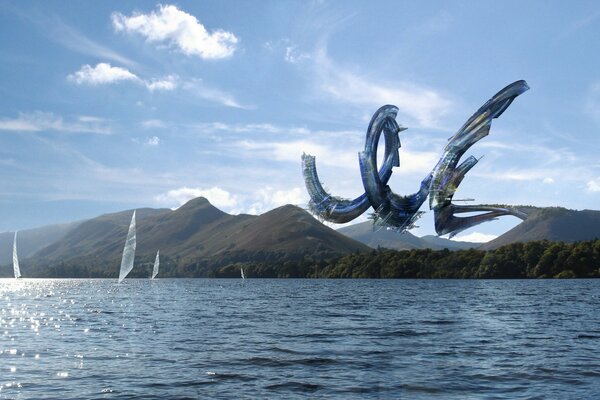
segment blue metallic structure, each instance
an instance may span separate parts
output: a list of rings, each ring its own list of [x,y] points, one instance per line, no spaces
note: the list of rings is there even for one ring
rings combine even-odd
[[[367,131],[364,151],[359,154],[360,171],[365,192],[353,200],[340,198],[329,194],[323,187],[319,180],[316,168],[315,157],[306,154],[302,154],[302,166],[306,186],[311,199],[309,203],[310,211],[327,221],[337,223],[349,222],[364,213],[370,207],[374,208],[373,219],[376,224],[402,231],[412,228],[415,221],[423,214],[419,210],[429,195],[429,208],[434,211],[435,228],[438,235],[450,234],[450,238],[461,231],[483,222],[495,219],[503,215],[512,215],[522,219],[526,219],[526,214],[509,207],[496,207],[485,205],[454,205],[452,199],[456,190],[466,174],[479,160],[471,156],[458,165],[460,159],[469,148],[478,141],[488,135],[492,120],[499,117],[508,107],[516,97],[529,89],[525,81],[521,80],[510,84],[485,103],[450,139],[433,171],[422,180],[419,190],[415,193],[407,196],[401,196],[394,193],[387,184],[392,174],[392,167],[399,167],[399,132],[406,129],[397,124],[396,119],[398,108],[391,105],[382,106],[373,116]],[[377,149],[382,133],[385,141],[385,151],[383,165],[378,170],[377,161]],[[480,212],[482,214],[460,217],[454,214]]]

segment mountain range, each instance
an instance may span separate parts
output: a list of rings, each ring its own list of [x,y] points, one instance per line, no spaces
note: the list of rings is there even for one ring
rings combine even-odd
[[[150,265],[157,250],[161,251],[161,266],[168,270],[175,268],[201,269],[205,267],[237,262],[310,258],[328,258],[350,253],[370,251],[370,247],[351,239],[322,224],[306,211],[296,206],[285,205],[258,216],[245,214],[231,215],[216,208],[203,197],[191,200],[176,210],[143,208],[136,211],[137,233],[136,265],[143,265],[142,271]],[[133,210],[103,215],[81,222],[20,232],[18,243],[23,274],[27,277],[27,267],[32,272],[29,276],[44,276],[48,267],[60,275],[79,267],[98,272],[114,265],[107,276],[116,275],[128,227]],[[2,255],[2,263],[9,263],[12,256],[12,233],[6,233],[0,244],[5,250]],[[0,272],[1,276],[10,276],[12,270],[6,265]],[[42,230],[48,233],[42,241]]]
[[[69,223],[50,225],[38,228],[24,230],[18,232],[18,249],[19,257],[23,259],[33,255],[38,251],[62,238],[69,232],[78,226],[82,222],[73,222]],[[12,262],[12,255],[14,232],[4,232],[0,234],[0,265]]]
[[[527,242],[541,240],[572,242],[600,239],[600,211],[592,210],[572,210],[560,207],[548,207],[544,208],[536,208],[529,212],[527,219],[497,238],[482,245],[479,249],[486,250],[490,250],[498,248],[504,245],[516,242]]]
[[[440,250],[446,248],[450,250],[460,250],[479,247],[481,243],[476,243],[455,241],[431,235],[420,237],[415,236],[408,231],[401,233],[383,228],[374,227],[372,221],[367,221],[338,229],[339,232],[353,239],[361,242],[373,248],[380,247],[397,250],[426,249]]]
[[[341,228],[338,231],[373,248],[381,247],[399,250],[421,249],[426,248],[437,250],[446,248],[450,250],[460,250],[472,248],[483,250],[493,250],[508,244],[518,242],[526,242],[543,240],[569,242],[600,239],[600,211],[592,210],[572,210],[560,207],[550,207],[542,208],[530,206],[518,206],[519,210],[527,214],[528,218],[512,229],[486,243],[475,243],[454,241],[431,235],[418,237],[406,232],[400,234],[386,229],[374,230],[371,222],[365,222]]]
[[[600,211],[586,210],[578,211],[561,208],[529,208],[529,218],[501,236],[485,244],[453,241],[434,236],[417,237],[409,233],[401,234],[383,229],[374,230],[369,221],[334,230],[324,225],[303,209],[288,204],[258,216],[245,214],[231,215],[219,210],[203,197],[191,200],[176,210],[143,208],[137,210],[137,245],[135,274],[147,277],[157,250],[161,251],[161,268],[172,275],[181,270],[202,276],[212,267],[244,262],[266,262],[305,259],[325,259],[358,252],[368,252],[377,247],[405,250],[411,249],[458,250],[472,248],[493,249],[509,243],[539,240],[555,240],[569,242],[600,238]],[[19,231],[18,246],[23,276],[102,276],[111,277],[116,276],[127,231],[133,210],[102,215],[88,220]],[[0,276],[11,276],[12,245],[14,232],[0,233]],[[85,268],[86,273],[77,272]]]

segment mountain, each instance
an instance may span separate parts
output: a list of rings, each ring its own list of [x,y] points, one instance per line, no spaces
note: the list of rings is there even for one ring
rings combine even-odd
[[[442,249],[446,248],[453,251],[456,250],[462,250],[480,247],[481,243],[471,242],[450,240],[433,235],[427,235],[420,238],[423,243],[424,248],[437,249],[435,248]]]
[[[286,267],[285,262],[298,261],[308,265],[314,260],[331,258],[351,253],[368,252],[379,246],[396,249],[449,249],[472,248],[479,244],[452,241],[434,236],[417,237],[409,233],[402,234],[383,229],[374,232],[370,222],[352,225],[336,231],[322,224],[303,209],[288,204],[261,215],[230,215],[216,208],[205,198],[195,198],[176,210],[143,208],[137,210],[137,241],[136,264],[132,275],[142,277],[148,276],[157,250],[161,252],[161,276],[206,276],[222,267],[233,268],[236,263],[264,263]],[[68,224],[48,226],[19,232],[19,251],[23,275],[31,277],[57,276],[62,277],[116,277],[127,231],[133,209]],[[570,242],[600,238],[600,211],[585,210],[577,211],[560,208],[539,209],[530,207],[529,218],[505,234],[482,246],[483,250],[496,248],[508,243],[547,239]],[[13,233],[0,233],[1,276],[12,276],[10,263]]]
[[[300,254],[306,254],[316,252],[326,252],[344,254],[360,251],[370,251],[368,247],[351,239],[322,224],[306,211],[296,206],[286,205],[270,211],[257,217],[252,224],[248,224],[233,237],[231,251],[253,251],[265,249],[272,251]]]
[[[63,261],[79,257],[91,257],[100,259],[118,254],[122,252],[125,239],[133,210],[107,214],[81,222],[73,229],[56,241],[34,253],[31,258],[51,261]],[[169,209],[157,209],[143,208],[136,210],[136,221],[138,225],[144,223],[148,218],[157,217],[170,211]],[[20,257],[22,261],[27,257]]]
[[[382,247],[391,249],[402,250],[418,249],[422,247],[420,239],[416,236],[408,232],[400,233],[385,228],[373,230],[373,223],[368,221],[340,228],[336,231],[348,237],[370,246],[372,248]]]
[[[17,244],[19,257],[22,259],[30,256],[41,249],[55,242],[63,237],[78,226],[81,222],[80,221],[70,223],[50,225],[39,228],[23,230],[18,232]],[[4,232],[0,234],[0,264],[12,263],[12,253],[14,238],[14,232]]]
[[[286,259],[301,259],[306,256],[314,258],[327,258],[355,252],[371,251],[369,247],[346,237],[321,223],[303,209],[290,205],[282,206],[259,216],[249,215],[230,215],[216,208],[206,198],[195,198],[176,210],[162,209],[137,209],[137,232],[136,265],[145,265],[143,269],[135,268],[142,277],[146,267],[151,263],[158,249],[161,254],[161,265],[164,271],[179,269],[193,270],[201,275],[212,267],[238,262],[255,262]],[[51,266],[56,274],[63,275],[84,267],[95,272],[99,276],[116,276],[127,231],[133,210],[103,215],[83,222],[58,239],[21,262],[25,272],[28,263],[37,274],[44,274],[44,268]]]
[[[425,236],[420,238],[408,232],[399,233],[395,231],[383,228],[374,230],[372,221],[368,221],[348,226],[338,229],[338,231],[348,237],[361,242],[373,248],[381,247],[398,250],[423,249],[427,249],[440,250],[446,248],[450,250],[458,250],[478,247],[479,243],[462,242],[454,241],[431,235]]]
[[[572,242],[597,239],[600,238],[600,211],[590,210],[572,210],[559,207],[538,208],[529,214],[528,218],[512,229],[493,240],[481,246],[480,249],[486,250],[495,249],[504,245],[517,242],[525,242],[541,240]]]
[[[374,232],[370,221],[341,228],[337,231],[374,248],[381,247],[399,250],[428,248],[435,250],[446,248],[453,250],[476,248],[483,250],[492,250],[507,244],[518,242],[525,242],[541,240],[573,242],[600,238],[600,211],[590,210],[577,211],[559,207],[552,207],[542,208],[531,206],[515,206],[521,211],[527,214],[528,218],[512,229],[493,240],[484,244],[454,241],[430,235],[419,238],[407,232],[400,234],[391,230],[381,229]]]

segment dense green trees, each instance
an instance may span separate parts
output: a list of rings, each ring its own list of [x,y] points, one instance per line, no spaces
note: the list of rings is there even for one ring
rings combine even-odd
[[[570,243],[543,241],[511,244],[492,251],[469,250],[457,251],[410,250],[400,251],[381,249],[366,253],[346,255],[342,257],[318,261],[308,259],[282,262],[245,263],[246,276],[253,277],[362,278],[477,278],[500,279],[531,278],[593,278],[600,277],[600,240],[586,242]],[[239,264],[231,264],[225,267],[215,269],[212,276],[219,277],[239,277]]]
[[[185,259],[162,257],[160,277],[209,277],[240,278],[240,266],[244,267],[246,278],[418,278],[593,278],[600,277],[600,240],[572,243],[542,241],[511,244],[492,251],[471,250],[453,251],[446,250],[436,251],[426,249],[402,251],[382,249],[336,257],[329,255],[301,257],[297,254],[275,253],[258,253],[230,254],[220,259]],[[83,258],[59,263],[30,265],[24,262],[21,268],[26,277],[101,278],[117,278],[119,260],[103,261]],[[149,277],[153,260],[149,255],[146,261],[142,256],[136,263],[131,277]],[[0,277],[12,277],[12,266],[1,266]]]

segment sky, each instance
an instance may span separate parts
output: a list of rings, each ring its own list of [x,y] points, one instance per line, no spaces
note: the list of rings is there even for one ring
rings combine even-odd
[[[467,152],[483,159],[465,177],[455,198],[474,198],[476,202],[600,209],[600,5],[595,1],[418,2],[396,1],[181,1],[172,4],[144,1],[2,1],[0,11],[0,232],[77,220],[126,209],[146,207],[177,208],[193,197],[204,196],[225,212],[259,214],[288,203],[306,207],[308,199],[302,176],[300,158],[303,152],[315,155],[320,178],[333,195],[353,198],[363,193],[357,154],[364,149],[365,130],[373,113],[385,103],[399,107],[398,122],[409,129],[401,133],[400,167],[395,169],[389,185],[397,195],[412,194],[436,163],[448,138],[491,96],[511,82],[524,78],[532,89],[517,98],[506,112],[492,123],[491,133]],[[455,239],[482,241],[500,235],[520,221],[512,216],[469,229]],[[413,234],[434,234],[432,213],[427,211]]]

